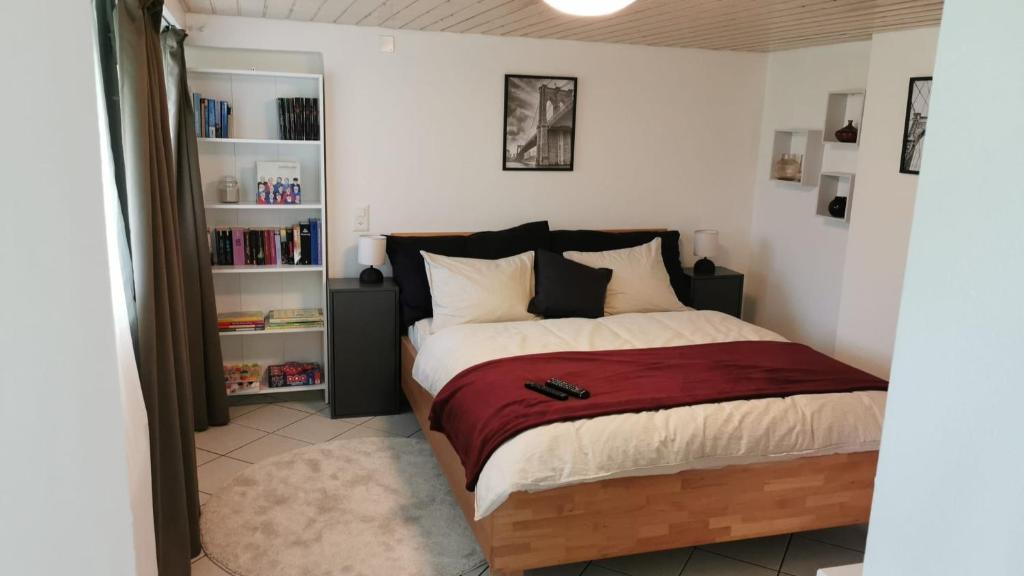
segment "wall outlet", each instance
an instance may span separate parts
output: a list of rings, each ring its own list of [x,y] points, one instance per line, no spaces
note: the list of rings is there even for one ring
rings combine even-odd
[[[353,232],[368,232],[370,227],[369,224],[369,212],[370,208],[369,205],[360,205],[356,207],[353,224]]]

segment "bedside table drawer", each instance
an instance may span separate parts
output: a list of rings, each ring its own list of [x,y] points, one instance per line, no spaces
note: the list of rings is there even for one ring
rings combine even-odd
[[[732,315],[738,318],[741,317],[743,293],[743,275],[730,269],[719,266],[714,275],[694,275],[691,268],[685,268],[684,273],[687,284],[685,292],[684,305],[701,310],[713,310]]]

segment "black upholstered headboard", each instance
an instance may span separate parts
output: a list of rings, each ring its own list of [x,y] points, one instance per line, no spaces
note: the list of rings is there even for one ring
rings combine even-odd
[[[662,238],[662,255],[676,295],[682,301],[683,279],[680,257],[680,232],[661,229],[585,230],[550,230],[547,221],[538,221],[499,231],[475,232],[425,232],[395,233],[387,236],[387,252],[399,290],[401,325],[405,328],[419,320],[432,316],[431,298],[421,251],[449,256],[492,259],[504,258],[532,250],[550,250],[556,252],[574,251],[593,252],[633,247],[647,243],[657,237]]]

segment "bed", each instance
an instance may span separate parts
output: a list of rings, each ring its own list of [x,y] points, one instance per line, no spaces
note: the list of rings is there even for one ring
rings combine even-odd
[[[446,436],[430,430],[429,416],[434,396],[461,370],[492,359],[560,350],[612,350],[747,340],[782,341],[779,335],[717,312],[685,310],[670,312],[624,314],[595,319],[572,318],[462,325],[431,333],[429,319],[417,321],[402,340],[402,387],[457,501],[495,575],[517,575],[528,569],[586,560],[867,522],[886,392],[866,391],[733,401],[548,424],[523,433],[504,443],[488,460],[472,493],[466,489],[466,472]]]

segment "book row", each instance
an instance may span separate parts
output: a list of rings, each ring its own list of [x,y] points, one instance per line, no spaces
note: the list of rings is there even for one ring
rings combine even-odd
[[[320,219],[313,218],[290,227],[272,228],[216,228],[208,230],[211,264],[217,266],[232,266],[255,265],[259,266],[294,265],[322,265],[321,241],[322,227]]]
[[[279,127],[281,139],[286,140],[320,140],[319,113],[319,103],[317,98],[277,98],[278,109]]]
[[[229,103],[212,99],[204,98],[198,93],[193,93],[193,108],[195,119],[195,129],[197,137],[204,138],[230,138],[230,120],[232,113],[232,109]]]

